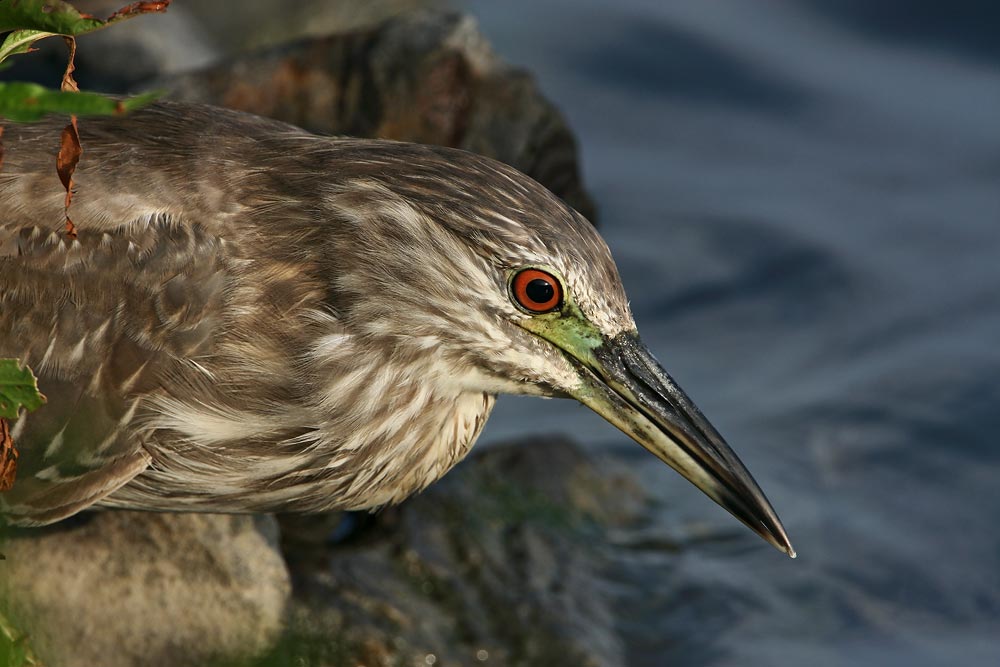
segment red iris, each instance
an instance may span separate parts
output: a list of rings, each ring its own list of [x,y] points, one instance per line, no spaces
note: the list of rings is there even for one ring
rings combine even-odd
[[[558,280],[550,274],[538,269],[524,269],[516,274],[512,282],[512,292],[515,299],[520,306],[531,313],[545,313],[550,312],[558,308],[562,300],[562,289]]]

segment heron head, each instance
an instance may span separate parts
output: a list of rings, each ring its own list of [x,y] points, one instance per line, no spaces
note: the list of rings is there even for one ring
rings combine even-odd
[[[533,180],[504,164],[461,151],[388,142],[377,145],[343,142],[330,164],[351,164],[354,171],[331,187],[328,200],[346,224],[336,257],[343,262],[336,287],[345,319],[354,330],[392,349],[394,354],[421,354],[441,359],[439,379],[463,390],[571,397],[586,405],[661,459],[778,549],[795,556],[789,540],[769,501],[729,446],[640,341],[617,269],[607,246],[590,223]]]

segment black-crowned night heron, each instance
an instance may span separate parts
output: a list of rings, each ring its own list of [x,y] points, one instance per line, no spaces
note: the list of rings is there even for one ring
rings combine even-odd
[[[210,107],[161,103],[122,119],[84,119],[79,123],[84,152],[75,175],[76,190],[70,212],[80,235],[74,241],[63,232],[64,194],[54,164],[64,119],[6,127],[0,185],[0,357],[16,357],[36,371],[49,404],[11,427],[22,454],[17,482],[1,501],[9,521],[30,525],[57,521],[91,505],[166,511],[253,512],[375,508],[400,501],[435,481],[469,452],[500,393],[576,398],[644,446],[777,548],[793,554],[782,524],[755,482],[725,442],[640,342],[615,265],[604,242],[587,221],[534,181],[502,163],[457,150],[383,141],[322,138],[277,122]]]

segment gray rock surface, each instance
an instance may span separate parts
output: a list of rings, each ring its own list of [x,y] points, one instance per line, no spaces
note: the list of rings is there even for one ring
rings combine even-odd
[[[618,629],[622,599],[612,583],[622,555],[619,538],[642,522],[649,504],[638,482],[629,473],[558,438],[544,438],[478,451],[442,481],[400,507],[386,510],[348,541],[329,539],[342,516],[281,516],[281,543],[274,518],[99,512],[78,524],[18,533],[3,544],[6,561],[0,561],[0,621],[13,621],[47,667],[181,665],[335,667],[418,665],[466,665],[570,667],[615,667],[627,664]]]
[[[0,561],[0,597],[6,617],[27,633],[31,647],[47,667],[177,667],[256,654],[271,646],[280,633],[291,589],[289,574],[278,548],[276,523],[272,517],[241,517],[214,515],[181,515],[126,512],[100,512],[78,524],[24,532],[7,539],[2,548],[6,561]]]
[[[239,0],[239,11],[235,12],[224,3],[199,0],[175,0],[172,10],[183,10],[197,18],[218,44],[229,52],[237,52],[282,44],[305,37],[315,37],[373,26],[391,18],[423,9],[444,9],[453,3],[449,0],[325,0]]]
[[[321,518],[296,517],[283,523],[283,543],[296,586],[290,638],[265,664],[284,664],[306,654],[312,667],[347,665],[524,665],[552,667],[624,666],[624,650],[617,635],[613,591],[606,569],[613,568],[613,534],[637,522],[647,502],[637,482],[623,471],[590,457],[569,442],[553,438],[482,450],[425,493],[380,516],[375,527],[350,544],[326,546],[316,540],[328,531]]]

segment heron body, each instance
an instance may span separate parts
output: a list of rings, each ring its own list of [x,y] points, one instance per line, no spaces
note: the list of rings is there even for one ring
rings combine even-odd
[[[541,186],[507,165],[458,150],[393,142],[318,137],[281,123],[211,107],[162,103],[122,119],[81,119],[82,155],[70,210],[79,236],[72,240],[63,231],[65,193],[54,169],[63,119],[6,127],[0,185],[0,357],[15,357],[35,370],[49,404],[11,425],[21,456],[17,482],[0,503],[9,521],[30,525],[56,521],[91,505],[171,511],[254,512],[373,508],[400,501],[438,479],[469,452],[500,393],[571,396],[596,410],[688,478],[772,543],[792,553],[779,520],[735,455],[639,342],[611,253],[589,223]]]

